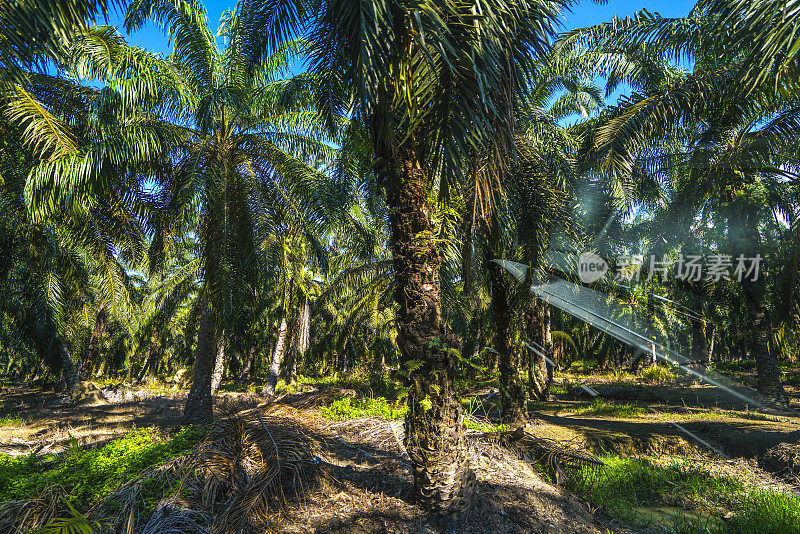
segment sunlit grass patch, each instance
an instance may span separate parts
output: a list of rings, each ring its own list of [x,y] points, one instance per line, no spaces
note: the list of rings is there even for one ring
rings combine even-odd
[[[25,421],[21,418],[8,415],[0,416],[0,427],[15,426],[20,426],[24,425]]]
[[[170,396],[178,392],[179,388],[177,384],[168,384],[164,382],[149,382],[144,386],[141,389],[152,395],[161,396]]]
[[[646,459],[608,456],[602,459],[607,466],[600,469],[588,469],[580,471],[571,481],[573,488],[588,498],[592,503],[603,505],[616,515],[627,516],[633,508],[643,506],[673,505],[677,502],[689,498],[693,501],[709,504],[718,500],[723,496],[731,496],[744,490],[741,482],[731,477],[714,477],[699,467],[677,463],[667,467],[656,465]]]
[[[713,533],[718,534],[772,533],[800,534],[800,496],[769,489],[754,490],[747,488],[737,478],[726,476],[715,476],[698,466],[679,462],[666,466],[657,465],[649,460],[609,456],[602,458],[606,466],[600,469],[583,469],[570,480],[571,490],[581,494],[594,504],[603,506],[614,515],[625,521],[637,524],[657,523],[664,532],[687,534]],[[732,511],[724,520],[722,516]]]
[[[465,416],[464,421],[464,426],[468,429],[483,432],[497,432],[509,430],[509,425],[505,424],[496,424],[489,421],[485,421],[475,420]]]
[[[630,417],[637,417],[647,413],[646,409],[642,407],[630,404],[620,404],[607,401],[603,399],[596,399],[589,403],[583,403],[577,406],[573,409],[573,413],[577,415],[594,415],[627,418]]]
[[[669,367],[661,365],[652,365],[642,370],[639,374],[640,377],[647,382],[652,383],[656,383],[667,382],[675,380],[676,376],[675,372]]]
[[[99,448],[88,450],[72,444],[63,456],[49,457],[53,463],[43,463],[42,458],[34,456],[14,458],[0,456],[0,501],[38,496],[47,486],[56,485],[62,486],[79,508],[86,509],[108,495],[121,483],[137,476],[141,471],[187,452],[204,437],[205,431],[192,427],[187,427],[170,437],[161,436],[155,429],[135,429],[124,437]]]
[[[343,397],[334,401],[328,406],[320,408],[321,415],[330,419],[339,421],[347,419],[352,419],[364,417],[375,417],[388,420],[402,419],[406,413],[409,407],[391,404],[383,397],[359,399],[354,399],[350,397]]]

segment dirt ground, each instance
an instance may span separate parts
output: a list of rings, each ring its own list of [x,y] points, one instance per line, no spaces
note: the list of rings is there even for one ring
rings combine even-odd
[[[321,436],[319,455],[321,482],[284,510],[279,519],[279,532],[361,533],[442,531],[440,526],[412,502],[413,487],[410,466],[402,444],[402,422],[367,418],[335,422],[319,417],[315,407],[331,396],[313,392],[288,395],[280,400],[302,420],[309,433]],[[525,428],[532,436],[569,441],[598,454],[609,452],[625,455],[680,456],[705,460],[712,471],[735,475],[753,484],[775,486],[790,484],[758,468],[758,458],[774,444],[800,439],[800,418],[790,413],[766,416],[749,412],[707,411],[698,419],[689,403],[678,394],[659,396],[658,412],[623,418],[575,413],[578,405],[587,403],[564,396],[548,405],[550,409],[533,412],[534,421]],[[472,464],[479,481],[474,507],[444,524],[445,532],[571,533],[629,532],[561,487],[546,482],[526,461],[473,433],[469,439]],[[96,446],[138,427],[156,426],[166,430],[178,426],[186,393],[163,395],[129,392],[112,397],[114,403],[95,397],[80,405],[69,405],[63,396],[17,384],[0,390],[0,417],[22,419],[23,424],[0,426],[0,452],[13,455],[59,453],[71,439],[87,446]],[[220,414],[230,414],[258,406],[264,399],[252,394],[222,393],[215,398]],[[622,391],[620,402],[629,402],[625,387],[603,392],[613,402],[613,391]],[[478,398],[491,398],[495,393],[483,391]]]
[[[442,523],[426,514],[412,501],[413,487],[410,465],[402,445],[402,423],[369,418],[335,422],[319,417],[313,407],[297,410],[286,405],[307,428],[308,433],[319,436],[321,482],[284,510],[278,520],[279,532],[357,533],[448,532],[481,533],[601,533],[612,523],[594,519],[588,504],[563,489],[548,483],[525,462],[504,449],[476,438],[470,439],[470,454],[478,482],[475,504],[471,509]],[[184,395],[148,396],[116,402],[93,402],[71,407],[58,395],[21,386],[3,388],[0,415],[25,420],[22,425],[0,427],[0,451],[11,455],[59,453],[70,439],[77,439],[87,446],[95,446],[121,435],[133,427],[156,426],[167,430],[179,424]],[[214,399],[223,415],[254,407],[263,400],[253,395],[221,394]],[[287,401],[302,405],[309,395],[287,396]]]

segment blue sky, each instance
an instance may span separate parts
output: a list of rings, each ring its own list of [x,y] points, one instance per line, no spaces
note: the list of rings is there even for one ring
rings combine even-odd
[[[678,17],[687,15],[697,1],[681,0],[661,0],[611,1],[601,5],[589,0],[579,0],[577,4],[573,5],[570,11],[563,14],[561,31],[610,21],[614,15],[621,17],[630,16],[645,8],[652,12],[658,13],[665,17]],[[150,24],[127,37],[130,43],[167,55],[171,50],[166,37],[156,25]],[[223,11],[234,7],[237,0],[207,0],[205,4],[211,28],[216,29]],[[121,32],[125,34],[122,25],[123,14],[114,12],[109,19],[110,24],[118,26]],[[622,84],[606,101],[613,104],[621,94],[628,92],[629,88]],[[602,79],[597,81],[602,87]]]
[[[586,26],[608,21],[615,15],[622,17],[632,15],[644,8],[652,12],[657,12],[666,17],[676,17],[688,14],[695,2],[684,0],[665,0],[611,1],[603,5],[599,5],[589,0],[582,0],[573,6],[571,12],[564,15],[563,28],[568,29]],[[166,38],[156,26],[150,24],[129,37],[130,42],[165,54],[169,51]],[[205,2],[211,27],[216,28],[222,12],[235,6],[235,0],[209,0]],[[121,26],[122,14],[112,14],[109,23]]]

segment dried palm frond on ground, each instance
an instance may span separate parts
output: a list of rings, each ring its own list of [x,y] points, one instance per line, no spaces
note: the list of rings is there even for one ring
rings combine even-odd
[[[120,529],[126,533],[128,525],[134,526],[144,520],[148,505],[144,490],[146,484],[150,493],[168,494],[185,476],[190,455],[186,454],[172,459],[164,463],[152,467],[140,473],[138,477],[128,481],[120,486],[100,503],[93,511],[94,515],[104,518],[116,531]]]
[[[304,409],[317,407],[329,404],[334,401],[345,396],[356,397],[357,393],[353,390],[334,387],[327,387],[327,388],[300,393],[288,393],[276,399],[276,402],[288,405],[298,409]]]
[[[800,444],[783,442],[767,450],[758,460],[759,465],[763,468],[796,482],[800,481]]]
[[[568,480],[567,470],[589,467],[602,467],[604,463],[578,443],[570,442],[537,436],[525,431],[525,427],[520,427],[512,432],[477,433],[469,433],[468,438],[474,441],[481,441],[494,443],[507,449],[535,468],[543,468],[554,482],[560,485]]]
[[[47,489],[41,496],[31,499],[8,501],[0,503],[0,533],[30,532],[41,528],[58,515],[64,509],[63,500],[67,495],[61,487],[55,486]]]
[[[313,461],[312,440],[305,435],[295,420],[268,411],[252,410],[245,415],[227,419],[219,423],[208,438],[197,447],[188,467],[201,484],[201,505],[213,514],[211,532],[230,533],[269,528],[273,524],[276,513],[289,500],[299,500],[314,477],[315,465]]]
[[[175,498],[169,498],[159,502],[150,518],[144,526],[136,530],[136,534],[206,534],[208,531],[204,525],[208,522],[207,514],[190,508],[188,503]]]
[[[396,457],[408,458],[403,442],[404,432],[403,420],[392,421],[376,418],[367,417],[367,418],[352,419],[341,421],[330,421],[322,425],[322,429],[327,433],[340,439],[344,437],[353,442],[369,443],[371,449],[393,453]]]

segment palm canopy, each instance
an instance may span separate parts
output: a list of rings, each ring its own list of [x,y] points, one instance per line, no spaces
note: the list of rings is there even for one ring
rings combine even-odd
[[[720,248],[734,257],[756,257],[773,222],[794,219],[793,183],[797,181],[798,95],[793,34],[787,34],[783,2],[762,1],[749,6],[736,2],[700,2],[687,17],[669,20],[645,11],[635,18],[574,31],[564,38],[570,46],[585,46],[588,54],[599,54],[607,61],[600,66],[608,73],[623,72],[642,89],[605,112],[585,130],[584,155],[604,174],[633,182],[653,184],[657,193],[655,217],[640,226],[639,234],[648,236],[650,253],[661,254],[676,244],[686,246],[703,231],[697,225],[712,224],[724,229]],[[765,307],[765,283],[763,274],[759,281],[743,280],[741,293],[751,325],[761,391],[782,398],[775,358],[770,355],[771,320]],[[692,72],[663,67],[676,59],[693,63]],[[776,24],[768,29],[756,27],[769,19]],[[642,68],[627,68],[635,61]]]
[[[455,358],[441,342],[448,337],[442,320],[441,263],[437,240],[447,223],[431,199],[443,201],[460,196],[463,187],[470,187],[478,204],[489,209],[497,197],[499,170],[512,152],[514,130],[513,107],[517,94],[524,91],[535,60],[546,52],[562,2],[546,0],[512,2],[500,0],[453,1],[449,0],[356,2],[336,0],[282,0],[267,2],[241,1],[236,17],[243,21],[243,42],[254,65],[300,35],[309,37],[309,72],[317,81],[316,105],[328,116],[347,115],[359,124],[375,161],[372,175],[383,192],[387,204],[397,305],[398,344],[409,387],[406,444],[415,466],[414,475],[417,494],[422,503],[443,511],[461,507],[469,501],[473,479],[464,453],[461,408],[452,393]],[[432,402],[437,409],[427,411],[425,402]]]
[[[135,31],[147,20],[153,20],[163,28],[173,45],[173,53],[165,59],[148,59],[149,72],[139,71],[135,77],[124,77],[114,81],[123,101],[135,103],[168,120],[171,128],[182,133],[182,142],[168,147],[167,157],[151,175],[160,190],[158,219],[150,257],[158,265],[172,232],[186,232],[186,222],[200,220],[196,230],[201,242],[201,290],[197,301],[201,314],[193,391],[187,406],[187,418],[210,418],[210,389],[203,373],[208,374],[208,361],[212,366],[221,337],[244,337],[242,310],[255,312],[259,283],[268,271],[271,236],[288,230],[316,243],[325,219],[325,205],[310,193],[326,180],[321,170],[332,161],[336,137],[322,129],[320,118],[309,106],[308,86],[298,81],[281,79],[295,56],[307,46],[300,40],[286,43],[272,54],[252,62],[242,44],[240,17],[227,12],[218,31],[226,45],[220,50],[216,35],[210,30],[202,3],[191,1],[133,1],[125,17],[127,31]]]

